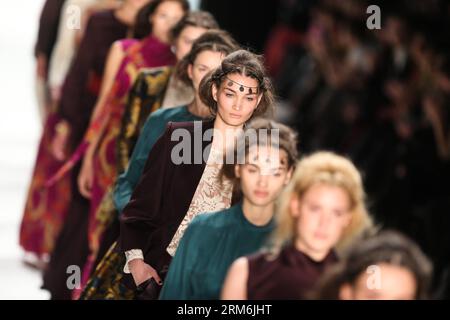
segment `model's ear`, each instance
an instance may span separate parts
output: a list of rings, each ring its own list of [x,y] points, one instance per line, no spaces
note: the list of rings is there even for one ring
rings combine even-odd
[[[353,214],[349,213],[347,213],[347,217],[346,215],[344,223],[344,228],[347,228],[351,223],[353,218]]]
[[[240,178],[241,174],[240,176],[240,166],[241,165],[237,164],[234,166],[235,176],[238,178]]]
[[[287,185],[290,181],[292,177],[293,172],[293,168],[289,169],[289,170],[286,176],[284,183],[284,185]]]
[[[152,14],[148,17],[148,20],[151,26],[153,25],[153,23],[154,13]]]
[[[212,88],[212,94],[213,98],[217,103],[218,99],[217,97],[218,95],[218,89],[215,83],[213,83]]]
[[[339,299],[342,300],[353,300],[353,290],[350,284],[346,283],[342,285],[339,290]]]
[[[193,65],[190,63],[187,68],[187,73],[190,80],[194,79],[193,78]]]
[[[257,99],[257,103],[255,109],[258,107],[262,99],[263,95],[264,94],[259,94]]]

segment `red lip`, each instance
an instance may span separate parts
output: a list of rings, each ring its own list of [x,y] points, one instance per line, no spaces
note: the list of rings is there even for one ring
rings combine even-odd
[[[315,233],[314,236],[319,239],[323,240],[327,239],[327,236],[324,234],[319,233]]]
[[[256,191],[254,192],[255,196],[263,198],[267,197],[269,193],[265,191]]]
[[[230,113],[230,117],[233,118],[238,119],[242,117],[242,116],[238,114],[234,114]]]

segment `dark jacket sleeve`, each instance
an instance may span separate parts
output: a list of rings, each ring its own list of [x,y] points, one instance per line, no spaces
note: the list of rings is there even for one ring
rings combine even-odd
[[[48,60],[50,59],[52,51],[54,47],[56,41],[58,30],[62,7],[64,3],[64,0],[46,0],[40,16],[38,34],[34,52],[36,56],[41,53],[45,54]]]
[[[160,210],[163,202],[164,186],[164,181],[170,161],[170,140],[172,129],[172,123],[169,123],[164,134],[156,143],[152,149],[147,160],[142,177],[135,189],[128,204],[124,209],[120,219],[120,246],[122,251],[134,249],[142,249],[144,253],[152,233],[159,227],[164,224],[165,219]]]

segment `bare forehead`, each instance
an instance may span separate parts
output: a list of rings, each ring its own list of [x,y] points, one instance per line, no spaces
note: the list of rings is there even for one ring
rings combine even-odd
[[[287,159],[288,157],[286,151],[277,147],[254,145],[249,148],[248,157],[247,161],[251,164],[263,164],[268,165],[272,167],[276,167],[284,165],[287,163]]]
[[[224,52],[216,51],[212,50],[208,48],[201,51],[196,55],[194,62],[196,64],[202,64],[207,65],[207,63],[211,60],[215,59],[219,59],[221,62],[225,56]]]
[[[180,37],[182,37],[182,38],[194,41],[195,40],[200,36],[208,30],[204,28],[203,27],[191,25],[188,25],[184,27],[180,33]]]
[[[155,12],[161,12],[168,13],[166,12],[172,13],[172,11],[178,9],[182,10],[182,6],[180,2],[176,1],[164,1],[160,3],[156,9]],[[175,12],[173,13],[177,13],[179,12]]]

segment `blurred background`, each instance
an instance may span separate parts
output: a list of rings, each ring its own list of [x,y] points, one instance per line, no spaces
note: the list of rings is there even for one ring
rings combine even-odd
[[[22,216],[24,202],[35,159],[41,128],[34,88],[35,62],[33,52],[37,34],[40,13],[44,0],[19,0],[0,3],[0,86],[1,105],[0,128],[0,199],[2,206],[0,217],[0,293],[0,299],[48,299],[47,293],[39,289],[41,282],[41,276],[37,270],[29,269],[21,263],[23,253],[19,246],[18,237],[19,227]]]
[[[450,250],[450,166],[450,114],[449,110],[450,76],[449,36],[450,24],[450,3],[446,0],[406,0],[384,1],[346,0],[266,0],[262,1],[240,0],[192,0],[192,7],[210,11],[217,19],[222,28],[232,33],[242,45],[263,55],[278,95],[277,119],[297,129],[300,138],[299,149],[304,154],[319,150],[331,150],[350,157],[363,173],[369,207],[380,226],[401,231],[416,240],[435,265],[434,290],[441,297],[448,297]],[[47,299],[47,293],[40,290],[40,273],[21,264],[22,252],[18,244],[19,225],[41,128],[34,86],[36,64],[33,49],[37,38],[39,18],[45,0],[17,0],[0,3],[0,92],[2,104],[0,123],[0,196],[2,207],[0,218],[0,299]],[[367,6],[374,4],[380,7],[381,29],[368,30],[366,23],[371,14],[366,13]]]
[[[279,99],[277,114],[279,120],[297,129],[300,139],[299,150],[304,154],[319,150],[331,150],[350,157],[363,174],[369,208],[380,226],[385,229],[397,229],[413,238],[433,261],[435,268],[434,289],[437,297],[448,297],[448,271],[450,259],[450,190],[449,182],[450,136],[449,118],[450,68],[449,44],[450,16],[450,2],[438,0],[386,1],[346,0],[324,0],[320,1],[298,0],[265,1],[261,14],[254,14],[256,1],[214,1],[202,1],[203,6],[215,14],[223,27],[231,31],[241,43],[264,53],[266,64],[273,79]],[[381,28],[370,30],[365,23],[371,15],[366,12],[370,4],[380,7]]]

